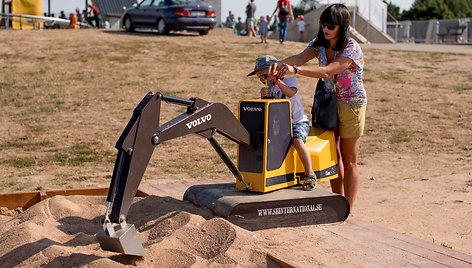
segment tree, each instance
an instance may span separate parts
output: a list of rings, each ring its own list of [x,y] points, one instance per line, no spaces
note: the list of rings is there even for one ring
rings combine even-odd
[[[472,16],[472,0],[415,0],[412,6],[409,10],[405,11],[400,15],[403,20],[419,20],[440,19],[463,18]]]
[[[455,18],[460,18],[471,17],[472,15],[472,0],[444,0],[445,4],[446,4],[453,14],[454,19]]]
[[[385,1],[387,0],[383,0],[384,3],[387,4],[387,12],[394,18],[398,20],[399,20],[401,16],[400,12],[400,8],[401,7],[397,6],[390,1],[390,2]],[[393,21],[393,20],[389,15],[387,18],[388,21]]]
[[[299,16],[299,15],[303,15],[316,8],[319,4],[319,0],[301,0],[298,5],[294,7],[292,6],[293,13],[295,18]]]

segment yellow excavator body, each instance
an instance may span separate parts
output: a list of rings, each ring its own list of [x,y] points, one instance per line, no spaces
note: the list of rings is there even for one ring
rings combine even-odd
[[[263,99],[259,100],[242,100],[239,104],[238,118],[242,124],[251,133],[251,141],[255,141],[255,151],[247,150],[242,146],[238,146],[238,167],[250,191],[265,193],[303,183],[303,176],[305,169],[299,156],[293,145],[292,139],[293,135],[290,101],[286,99]],[[311,127],[309,135],[305,144],[310,153],[312,168],[317,176],[317,181],[323,181],[338,178],[335,140],[334,131],[315,128]],[[241,181],[236,181],[236,188],[242,190],[247,188]]]

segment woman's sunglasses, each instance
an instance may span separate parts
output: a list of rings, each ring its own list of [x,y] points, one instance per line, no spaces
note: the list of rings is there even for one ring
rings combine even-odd
[[[325,28],[325,27],[329,30],[331,30],[329,31],[335,30],[336,26],[337,25],[327,24],[323,23],[322,25],[321,23],[321,28]]]

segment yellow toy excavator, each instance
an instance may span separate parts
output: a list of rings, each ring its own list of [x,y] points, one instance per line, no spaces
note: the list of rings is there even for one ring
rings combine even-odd
[[[236,183],[229,183],[191,186],[185,193],[183,199],[188,200],[199,206],[204,206],[233,223],[250,230],[256,230],[279,227],[329,223],[344,221],[349,216],[349,203],[343,196],[316,189],[312,191],[301,191],[296,185],[303,183],[304,168],[292,143],[292,130],[290,101],[282,99],[243,100],[239,102],[239,121],[226,106],[220,103],[213,103],[197,98],[186,99],[160,94],[148,93],[134,110],[132,117],[116,144],[118,152],[107,198],[108,203],[103,223],[103,228],[96,236],[102,249],[137,256],[148,256],[142,247],[135,225],[126,223],[126,217],[141,180],[155,147],[165,141],[190,134],[196,134],[207,139],[230,170],[236,179]],[[336,151],[333,131],[311,128],[306,144],[311,156],[312,164],[318,182],[338,178]],[[168,103],[187,106],[186,112],[160,126],[159,120],[162,101]],[[216,132],[238,144],[237,166],[236,166],[214,137]]]

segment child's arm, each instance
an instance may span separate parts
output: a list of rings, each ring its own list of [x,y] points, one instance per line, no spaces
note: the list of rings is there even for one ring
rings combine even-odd
[[[295,87],[290,87],[286,84],[280,79],[278,81],[277,79],[277,84],[283,93],[283,94],[289,98],[291,98],[297,93],[298,89]]]

